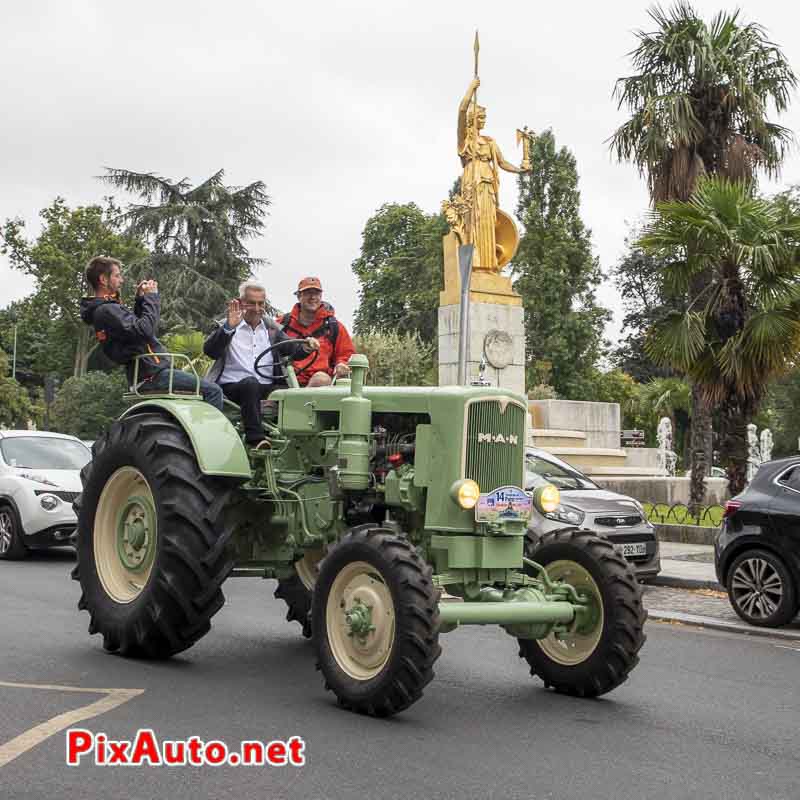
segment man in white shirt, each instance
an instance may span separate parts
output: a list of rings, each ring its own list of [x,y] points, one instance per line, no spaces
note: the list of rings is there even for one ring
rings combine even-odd
[[[238,298],[228,303],[227,319],[204,341],[204,353],[216,360],[207,377],[220,385],[226,397],[240,406],[247,443],[254,446],[264,439],[261,417],[261,403],[276,386],[275,363],[272,353],[267,354],[259,364],[260,375],[255,372],[255,362],[259,354],[271,346],[283,341],[292,342],[281,349],[281,353],[295,359],[319,349],[319,343],[316,339],[292,340],[282,332],[273,320],[264,314],[266,306],[266,291],[263,285],[251,279],[241,284]]]

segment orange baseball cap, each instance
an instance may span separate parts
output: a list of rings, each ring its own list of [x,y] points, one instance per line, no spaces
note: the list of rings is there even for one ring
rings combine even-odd
[[[319,278],[315,277],[305,277],[300,280],[296,294],[299,294],[305,290],[310,289],[314,289],[322,291],[322,287]]]

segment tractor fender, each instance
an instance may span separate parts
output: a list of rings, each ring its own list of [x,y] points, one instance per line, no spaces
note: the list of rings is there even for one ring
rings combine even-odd
[[[206,402],[193,399],[154,398],[137,403],[128,409],[121,415],[121,419],[147,411],[166,412],[182,426],[190,440],[196,455],[199,467],[203,474],[210,475],[248,479],[252,477],[248,456],[240,437],[231,423],[223,413]]]

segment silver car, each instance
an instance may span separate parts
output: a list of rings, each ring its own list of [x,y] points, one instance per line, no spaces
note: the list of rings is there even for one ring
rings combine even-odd
[[[659,543],[654,528],[647,520],[641,504],[633,498],[603,489],[575,468],[547,452],[536,448],[526,448],[526,490],[530,491],[546,483],[551,483],[560,490],[561,504],[552,512],[544,514],[534,509],[528,530],[537,536],[556,529],[573,526],[592,531],[606,538],[616,546],[631,564],[639,579],[654,578],[660,571]]]
[[[23,558],[29,550],[73,543],[76,529],[76,517],[71,505],[81,491],[80,470],[92,457],[91,451],[77,438],[56,433],[21,430],[15,431],[0,431],[0,559]]]

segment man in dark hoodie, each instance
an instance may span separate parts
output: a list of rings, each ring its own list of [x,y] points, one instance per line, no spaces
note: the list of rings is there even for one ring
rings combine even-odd
[[[160,312],[160,302],[157,283],[151,280],[142,282],[137,288],[133,312],[119,302],[119,294],[123,281],[120,261],[106,256],[97,256],[90,261],[86,270],[86,278],[95,295],[81,299],[81,317],[86,324],[92,326],[105,355],[112,361],[125,367],[129,385],[134,386],[134,358],[140,355],[137,379],[139,391],[156,393],[168,391],[170,379],[170,359],[156,354],[166,352],[156,338]],[[200,379],[200,393],[205,401],[221,410],[223,402],[222,390],[216,384]],[[198,385],[194,375],[175,369],[172,373],[172,387],[175,391],[194,392]]]

